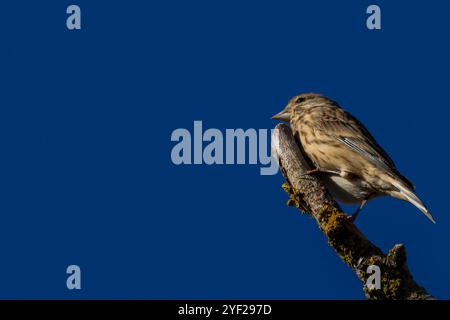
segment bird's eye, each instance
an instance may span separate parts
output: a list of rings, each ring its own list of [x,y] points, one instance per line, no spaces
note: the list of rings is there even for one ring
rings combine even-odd
[[[305,98],[303,97],[299,97],[298,99],[297,97],[296,103],[299,104],[305,101]]]

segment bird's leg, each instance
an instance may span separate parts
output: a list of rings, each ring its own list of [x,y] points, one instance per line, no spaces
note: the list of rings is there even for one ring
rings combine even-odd
[[[360,204],[357,210],[350,216],[347,218],[353,223],[354,223],[358,215],[367,202],[368,200],[367,198],[363,200]]]
[[[317,168],[315,169],[309,170],[301,174],[300,178],[304,178],[305,176],[318,174],[321,173],[328,173],[332,174],[339,175],[342,173],[338,171],[329,170]]]

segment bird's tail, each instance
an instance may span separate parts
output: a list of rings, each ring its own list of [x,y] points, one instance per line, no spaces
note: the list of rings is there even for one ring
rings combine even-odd
[[[412,204],[425,214],[427,218],[431,220],[434,223],[436,223],[433,218],[431,214],[428,210],[424,204],[412,190],[410,187],[394,178],[391,182],[394,187],[398,189],[398,191],[392,191],[391,194],[395,197],[409,202]]]

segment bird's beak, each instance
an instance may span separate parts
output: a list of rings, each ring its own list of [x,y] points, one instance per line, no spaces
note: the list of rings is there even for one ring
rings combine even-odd
[[[272,117],[272,119],[275,119],[288,122],[290,121],[290,112],[284,110],[280,112]]]

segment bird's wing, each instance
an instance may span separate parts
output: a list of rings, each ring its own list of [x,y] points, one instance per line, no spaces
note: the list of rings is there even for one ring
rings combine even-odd
[[[326,112],[315,121],[315,128],[321,132],[331,136],[353,151],[356,152],[375,165],[385,170],[389,173],[394,174],[403,180],[408,185],[412,188],[414,188],[413,184],[406,178],[399,173],[393,161],[389,156],[377,142],[374,138],[361,122],[344,110],[339,108],[340,109],[334,109],[334,112]]]

